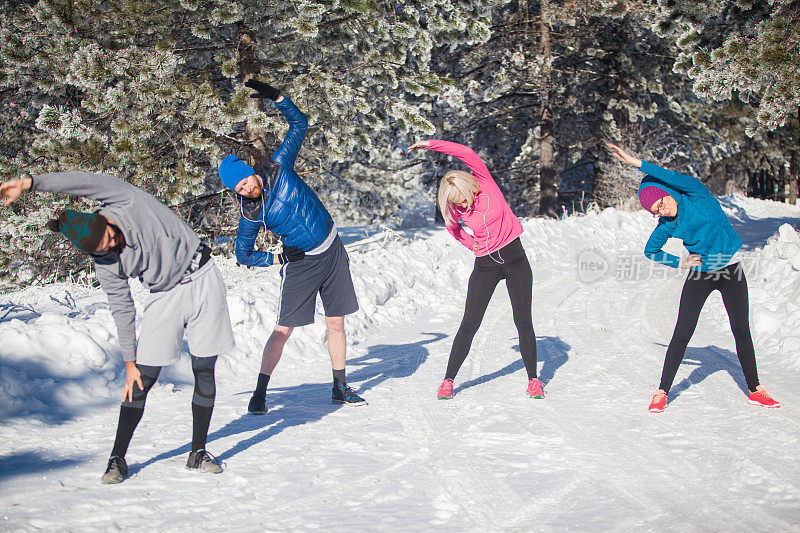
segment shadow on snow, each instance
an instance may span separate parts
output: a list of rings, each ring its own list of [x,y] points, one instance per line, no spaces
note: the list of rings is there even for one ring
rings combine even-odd
[[[0,456],[0,480],[15,476],[38,473],[75,466],[86,462],[86,458],[64,458],[56,459],[48,458],[39,452],[26,451],[4,456]]]
[[[326,415],[346,406],[330,404],[331,385],[327,383],[306,383],[297,386],[268,388],[267,403],[269,410],[266,415],[260,416],[245,414],[208,435],[208,442],[261,429],[261,431],[238,442],[218,455],[218,460],[223,461],[264,441],[286,429],[318,421]],[[348,381],[360,395],[387,380],[407,377],[413,374],[425,361],[429,354],[425,345],[437,342],[447,336],[440,333],[423,333],[431,338],[407,344],[391,345],[384,344],[369,346],[367,354],[348,360]],[[142,463],[129,465],[131,475],[153,463],[179,455],[188,454],[191,445],[187,444],[158,455]]]
[[[671,387],[669,394],[670,401],[672,401],[689,388],[700,383],[713,374],[723,371],[728,373],[734,382],[743,393],[747,394],[748,390],[742,369],[736,354],[728,350],[712,345],[701,348],[687,348],[685,355],[681,364],[695,367],[690,374]],[[665,346],[663,343],[658,345]]]
[[[743,241],[743,250],[750,251],[764,246],[767,240],[777,232],[778,228],[784,224],[789,224],[793,226],[798,223],[798,217],[786,217],[754,218],[742,207],[738,205],[729,197],[719,198],[720,204],[731,212],[729,219],[731,223]]]
[[[91,401],[75,401],[70,392],[75,386],[80,387],[99,374],[98,370],[86,368],[69,375],[54,375],[52,369],[38,362],[30,360],[11,360],[0,356],[1,386],[10,391],[17,389],[24,391],[35,385],[35,394],[22,397],[10,405],[0,406],[0,423],[19,418],[34,418],[50,425],[56,425],[68,422],[83,414],[88,410],[120,403],[115,395],[104,398],[92,397]]]
[[[539,379],[546,384],[553,379],[557,370],[567,362],[570,346],[559,338],[543,336],[536,338],[537,354],[537,363],[543,363],[542,367],[538,374]],[[519,358],[501,369],[461,384],[454,389],[454,394],[474,386],[524,369],[524,362]],[[514,348],[518,353],[520,349],[517,344]]]

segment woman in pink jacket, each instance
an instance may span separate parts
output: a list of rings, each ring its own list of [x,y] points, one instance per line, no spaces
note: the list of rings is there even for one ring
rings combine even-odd
[[[512,307],[514,321],[518,331],[521,355],[528,374],[527,395],[536,398],[544,398],[543,385],[537,378],[537,360],[535,338],[531,316],[532,294],[532,271],[519,238],[522,231],[521,223],[513,213],[484,163],[471,148],[455,143],[438,140],[418,141],[407,149],[430,149],[452,155],[465,163],[472,173],[455,170],[448,171],[439,183],[438,202],[449,233],[477,256],[469,281],[464,316],[453,343],[444,380],[437,392],[438,399],[450,399],[453,395],[453,380],[465,360],[495,288],[501,279],[505,279]],[[465,231],[462,224],[470,231]]]

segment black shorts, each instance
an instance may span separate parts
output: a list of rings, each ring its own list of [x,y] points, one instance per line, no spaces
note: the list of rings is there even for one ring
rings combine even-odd
[[[307,255],[301,260],[284,264],[281,268],[282,287],[280,307],[278,313],[278,325],[288,327],[297,327],[314,323],[315,310],[317,293],[319,293],[327,317],[343,316],[358,311],[358,304],[349,268],[349,257],[338,235],[328,250],[318,255]]]

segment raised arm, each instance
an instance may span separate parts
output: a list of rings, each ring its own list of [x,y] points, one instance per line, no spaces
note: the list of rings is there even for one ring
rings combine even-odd
[[[283,141],[273,154],[272,158],[283,166],[288,166],[293,167],[305,137],[308,125],[307,118],[295,105],[289,98],[281,96],[275,103],[275,107],[281,111],[289,124],[289,129]]]
[[[45,173],[33,177],[32,190],[65,194],[84,197],[93,198],[107,204],[116,203],[133,203],[136,195],[137,190],[135,186],[112,176],[76,171],[66,171],[68,172]]]
[[[687,193],[707,193],[708,189],[698,179],[673,171],[665,169],[647,161],[642,161],[639,170],[653,177],[671,187],[677,190]]]
[[[68,171],[42,174],[33,177],[8,181],[0,185],[0,197],[5,198],[4,205],[8,205],[19,197],[23,191],[29,190],[59,193],[96,199],[104,203],[118,203],[133,202],[136,194],[137,189],[132,185],[112,176],[76,171]]]
[[[251,94],[251,98],[259,98],[272,101],[285,117],[290,127],[283,141],[271,157],[283,166],[293,167],[306,134],[308,123],[306,116],[286,97],[280,94],[280,90],[266,83],[256,79],[250,79],[244,84],[258,92]]]
[[[476,177],[482,186],[487,182],[495,184],[494,180],[485,164],[475,152],[467,146],[452,142],[432,139],[428,141],[427,149],[438,151],[455,157],[464,162]]]
[[[612,156],[625,163],[634,166],[641,171],[653,177],[676,190],[688,193],[708,193],[708,189],[697,179],[684,175],[674,171],[667,170],[647,161],[643,161],[627,153],[624,149],[617,145],[612,143],[606,142]]]

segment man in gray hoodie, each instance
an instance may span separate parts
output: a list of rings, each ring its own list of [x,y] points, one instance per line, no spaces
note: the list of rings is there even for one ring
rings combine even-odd
[[[210,248],[173,212],[155,198],[129,183],[110,176],[80,172],[56,172],[0,183],[0,195],[6,207],[27,190],[60,193],[96,199],[103,204],[95,213],[86,213],[66,210],[48,223],[50,229],[64,234],[72,244],[92,256],[99,284],[107,294],[127,373],[116,438],[102,483],[120,483],[129,474],[125,456],[134,431],[142,417],[147,394],[156,381],[162,367],[176,362],[180,356],[185,332],[191,356],[195,383],[192,405],[193,419],[192,449],[187,462],[187,468],[216,473],[223,471],[216,460],[204,450],[216,393],[214,371],[217,356],[231,349],[234,343],[227,306],[225,285],[210,256]],[[140,332],[137,340],[135,325],[136,311],[127,280],[137,276],[150,293],[142,313]]]

